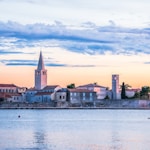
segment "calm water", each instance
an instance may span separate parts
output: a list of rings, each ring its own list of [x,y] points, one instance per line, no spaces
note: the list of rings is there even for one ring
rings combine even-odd
[[[0,110],[0,150],[150,150],[150,119],[148,119],[150,116],[150,110]],[[21,117],[17,118],[19,114]]]

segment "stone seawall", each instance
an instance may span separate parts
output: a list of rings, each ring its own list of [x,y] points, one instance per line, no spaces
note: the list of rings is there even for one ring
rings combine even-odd
[[[92,104],[88,105],[82,104],[73,105],[68,103],[68,105],[63,105],[63,104],[58,106],[51,103],[10,103],[6,102],[4,103],[0,103],[0,109],[57,109],[61,108],[66,109],[75,109],[73,108],[82,109],[101,109],[99,108],[104,109],[150,109],[150,100],[136,100],[130,99],[132,100],[126,99],[128,100],[95,100]]]
[[[95,101],[96,108],[97,107],[101,107],[99,106],[103,107],[112,108],[110,107],[115,108],[150,108],[150,100],[139,100],[128,99],[124,100],[99,100]]]

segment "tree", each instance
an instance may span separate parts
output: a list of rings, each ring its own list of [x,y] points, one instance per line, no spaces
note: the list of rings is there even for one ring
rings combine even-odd
[[[71,89],[75,88],[75,84],[74,83],[70,83],[72,84],[67,85],[67,88]]]
[[[132,97],[138,99],[140,98],[140,92],[135,92],[134,96]]]
[[[150,87],[148,86],[143,86],[141,90],[140,95],[142,98],[148,98],[148,95],[150,91]]]
[[[123,81],[121,88],[121,99],[126,99],[126,88],[124,83]]]

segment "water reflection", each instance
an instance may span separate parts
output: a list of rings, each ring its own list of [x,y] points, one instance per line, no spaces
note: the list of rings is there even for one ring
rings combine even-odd
[[[0,149],[5,150],[129,150],[133,149],[140,150],[149,150],[150,144],[150,131],[150,122],[147,117],[150,113],[150,111],[139,111],[119,110],[121,111],[107,110],[60,110],[35,111],[29,110],[6,110],[2,111],[0,110]],[[16,118],[16,114],[21,114],[21,118]]]
[[[34,147],[41,149],[48,149],[47,145],[47,141],[45,140],[46,138],[44,132],[35,132],[34,135],[34,140],[36,141],[32,142],[37,146]]]
[[[111,138],[111,144],[109,149],[112,150],[123,150],[121,138],[119,135],[118,130],[117,132],[117,127],[116,127],[115,128],[114,127],[112,131],[111,135],[112,133]]]

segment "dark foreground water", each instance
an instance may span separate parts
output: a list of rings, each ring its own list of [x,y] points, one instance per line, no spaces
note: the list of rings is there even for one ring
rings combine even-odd
[[[0,150],[150,150],[150,110],[0,110]],[[20,115],[20,118],[17,116]]]

